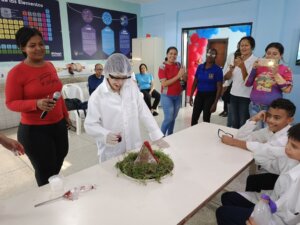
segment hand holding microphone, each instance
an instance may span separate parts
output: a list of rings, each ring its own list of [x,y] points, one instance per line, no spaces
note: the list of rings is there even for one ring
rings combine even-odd
[[[55,92],[52,99],[46,98],[48,99],[39,99],[37,102],[37,107],[43,111],[40,117],[42,119],[44,119],[48,112],[52,110],[55,106],[57,100],[61,97],[61,93],[59,92]]]

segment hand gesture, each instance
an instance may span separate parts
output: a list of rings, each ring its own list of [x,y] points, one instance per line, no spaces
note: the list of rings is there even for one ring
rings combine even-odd
[[[162,149],[170,147],[170,145],[162,138],[160,139],[159,139],[155,141],[152,142],[152,145],[155,145]]]
[[[11,150],[16,156],[23,155],[25,154],[23,145],[17,141],[9,138],[3,135],[1,135],[0,138],[0,142],[3,146],[9,150]]]
[[[45,111],[49,111],[53,110],[54,106],[55,108],[56,102],[56,101],[52,99],[49,99],[49,97],[45,99],[41,99],[37,100],[37,106],[40,110]]]
[[[259,60],[256,60],[253,65],[253,69],[257,69],[259,65]]]
[[[193,106],[193,96],[190,96],[189,103],[192,108]]]
[[[214,113],[215,112],[217,108],[217,104],[215,103],[211,106],[210,111],[212,113]]]
[[[185,67],[182,66],[179,70],[178,74],[177,75],[178,79],[182,79],[185,73]]]
[[[264,122],[266,121],[267,113],[265,110],[263,110],[261,111],[255,115],[249,120],[257,122],[260,121]]]
[[[109,145],[113,146],[118,144],[120,142],[121,138],[121,137],[120,133],[109,133],[106,138],[106,144]]]
[[[257,225],[252,217],[250,217],[249,220],[246,221],[246,225]]]
[[[226,135],[222,135],[221,139],[222,143],[229,145],[232,145],[233,143],[234,138],[230,136]]]

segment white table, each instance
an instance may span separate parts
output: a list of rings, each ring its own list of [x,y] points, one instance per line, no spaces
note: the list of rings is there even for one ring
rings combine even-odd
[[[123,176],[117,176],[117,172],[114,166],[117,160],[113,159],[102,164],[91,167],[67,177],[66,182],[67,188],[85,184],[97,184],[97,189],[81,194],[78,200],[73,201],[61,200],[36,208],[34,205],[51,197],[51,193],[48,185],[0,202],[0,225],[7,225],[25,224],[36,225],[92,225],[96,224],[111,225],[123,224],[134,225],[172,225],[184,222],[194,214],[217,193],[241,172],[252,162],[253,158],[250,152],[222,144],[217,134],[218,128],[234,133],[235,130],[217,125],[201,123],[196,126],[188,128],[165,138],[171,147],[165,150],[173,159],[175,166],[172,176],[166,177],[161,184],[152,181],[146,185],[135,182]]]

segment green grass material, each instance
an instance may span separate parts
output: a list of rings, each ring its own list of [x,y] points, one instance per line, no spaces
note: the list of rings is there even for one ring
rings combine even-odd
[[[173,170],[174,166],[174,164],[170,157],[161,151],[154,150],[154,155],[158,158],[159,162],[158,164],[144,163],[140,163],[134,164],[135,159],[137,158],[138,154],[137,152],[132,152],[127,155],[123,160],[116,163],[116,167],[121,170],[120,171],[128,176],[138,180],[144,181],[150,179],[154,179],[159,182],[162,177],[168,174]]]

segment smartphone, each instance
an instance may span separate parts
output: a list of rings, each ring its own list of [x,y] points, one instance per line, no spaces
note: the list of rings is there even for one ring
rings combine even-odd
[[[273,59],[260,58],[258,61],[258,65],[262,67],[273,67],[277,66],[278,63],[277,60]]]

